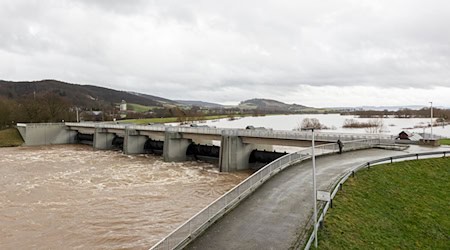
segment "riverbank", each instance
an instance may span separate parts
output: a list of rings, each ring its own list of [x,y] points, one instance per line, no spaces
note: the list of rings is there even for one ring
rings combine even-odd
[[[450,221],[448,217],[448,208],[450,187],[448,183],[450,176],[449,166],[450,158],[440,158],[415,161],[409,161],[377,166],[368,170],[364,170],[357,173],[355,178],[350,178],[344,185],[343,192],[339,192],[333,202],[333,206],[326,217],[323,229],[319,231],[319,249],[345,249],[350,247],[356,249],[418,249],[422,248],[439,249],[448,249],[448,234],[450,227]]]
[[[448,139],[441,139],[440,142],[441,145],[450,145],[450,138],[446,138]]]
[[[21,137],[18,130],[15,128],[10,128],[6,129],[0,130],[0,147],[8,147],[19,146],[23,144],[24,142]]]

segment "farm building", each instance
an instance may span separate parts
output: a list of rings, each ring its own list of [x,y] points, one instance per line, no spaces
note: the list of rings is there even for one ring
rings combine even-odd
[[[419,141],[423,138],[419,134],[410,132],[411,131],[403,131],[401,132],[400,132],[397,138],[397,139],[401,140],[418,141]]]

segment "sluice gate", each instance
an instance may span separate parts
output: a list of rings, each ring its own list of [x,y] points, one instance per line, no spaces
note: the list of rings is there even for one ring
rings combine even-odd
[[[149,139],[145,142],[144,147],[144,152],[148,154],[150,153],[153,154],[161,155],[163,154],[164,142],[165,141]]]
[[[254,149],[251,153],[249,160],[250,166],[251,164],[251,169],[256,170],[257,170],[268,163],[269,163],[283,156],[284,155],[288,154],[287,152],[283,152],[269,151],[263,150],[263,151]]]
[[[192,143],[187,147],[186,154],[189,157],[191,157],[196,160],[199,159],[214,160],[218,160],[220,156],[220,148],[219,146],[211,145],[204,145]]]
[[[93,145],[94,136],[93,134],[89,134],[77,133],[75,137],[75,141],[78,143],[82,144]]]
[[[113,139],[112,142],[112,144],[113,148],[123,150],[124,140],[124,138],[116,135]]]

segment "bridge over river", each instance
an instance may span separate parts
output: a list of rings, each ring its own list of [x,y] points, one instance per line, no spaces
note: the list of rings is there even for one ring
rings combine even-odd
[[[204,127],[187,127],[158,125],[146,126],[123,124],[91,123],[54,123],[50,124],[18,124],[18,128],[27,146],[53,144],[88,143],[93,145],[94,149],[106,150],[116,147],[122,149],[125,154],[139,154],[147,152],[162,152],[164,160],[168,162],[177,161],[186,161],[190,152],[205,153],[209,156],[217,157],[219,161],[219,170],[225,172],[248,169],[250,155],[256,150],[271,148],[274,145],[300,147],[310,147],[312,138],[312,133],[305,131],[278,131],[270,129],[231,129]],[[334,143],[338,140],[345,142],[364,139],[375,139],[390,143],[394,142],[394,137],[390,135],[333,133],[318,132],[315,137],[316,145]],[[212,146],[212,141],[220,142],[220,148]],[[282,155],[276,155],[269,162]]]

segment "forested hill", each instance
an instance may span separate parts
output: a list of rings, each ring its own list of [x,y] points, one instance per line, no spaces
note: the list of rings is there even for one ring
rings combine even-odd
[[[93,107],[114,105],[115,103],[119,103],[123,100],[125,100],[129,103],[133,103],[148,106],[161,106],[164,104],[172,104],[176,103],[170,100],[154,96],[115,90],[96,86],[88,85],[71,84],[55,80],[47,80],[27,82],[20,82],[4,81],[0,80],[0,98],[5,98],[15,100],[19,100],[36,96],[43,97],[41,96],[55,95],[60,97],[72,105],[83,107]]]
[[[240,108],[249,109],[273,110],[290,110],[292,111],[297,110],[301,110],[307,108],[306,106],[295,104],[287,104],[279,101],[268,99],[249,99],[251,100],[242,101],[239,105]]]
[[[224,106],[220,104],[216,103],[206,102],[202,101],[188,100],[174,100],[177,102],[184,105],[190,106],[194,106],[210,108],[223,108]]]

